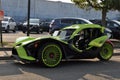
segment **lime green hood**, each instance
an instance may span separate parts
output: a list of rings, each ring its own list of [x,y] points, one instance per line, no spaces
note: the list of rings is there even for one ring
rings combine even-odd
[[[48,39],[52,39],[60,41],[62,40],[57,36],[55,37],[51,36],[41,37],[36,38],[28,36],[24,36],[26,37],[20,37],[16,39],[14,46],[18,45],[22,43],[23,44],[27,44],[37,40]],[[64,42],[64,41],[63,40],[63,42]]]

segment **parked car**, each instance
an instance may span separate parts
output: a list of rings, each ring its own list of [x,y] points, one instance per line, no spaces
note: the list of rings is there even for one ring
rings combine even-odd
[[[29,29],[30,32],[35,32],[40,33],[41,32],[42,33],[43,32],[40,26],[40,19],[35,18],[31,18],[29,21],[30,26]],[[22,29],[23,33],[25,33],[27,32],[27,26],[28,24],[26,20],[23,24],[23,31]]]
[[[42,28],[43,32],[46,31],[44,32],[49,32],[49,28],[50,22],[43,21],[45,22],[41,22],[40,27]]]
[[[23,61],[23,62],[27,61],[32,62],[39,62],[43,65],[49,67],[55,67],[60,63],[62,59],[68,60],[69,59],[88,59],[97,58],[102,61],[107,61],[112,57],[113,51],[113,46],[110,40],[109,41],[109,36],[108,36],[104,33],[105,29],[105,28],[98,25],[92,24],[78,24],[74,25],[71,26],[67,27],[66,27],[58,31],[55,31],[53,34],[53,36],[43,37],[36,38],[30,37],[22,37],[17,39],[12,50],[12,56],[19,60]]]
[[[74,18],[68,17],[64,17],[62,18],[57,18],[52,20],[50,24],[50,28],[49,33],[52,34],[55,30],[59,30],[67,26],[69,26],[75,24],[91,24],[93,23],[89,21],[89,20],[81,18]]]
[[[109,28],[112,32],[112,37],[110,38],[119,39],[120,39],[120,22],[116,20],[107,20],[106,28]],[[95,24],[97,24],[102,25],[102,21],[100,20],[94,19],[96,20],[89,20]]]
[[[15,22],[17,23],[16,27],[17,25],[17,30],[22,31],[23,29],[23,23],[21,22]]]
[[[1,23],[2,23],[2,30],[8,33],[10,31],[16,32],[16,24],[15,20],[11,17],[7,16],[5,16]]]

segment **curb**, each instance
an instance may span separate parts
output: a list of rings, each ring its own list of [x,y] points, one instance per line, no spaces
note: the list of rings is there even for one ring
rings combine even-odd
[[[120,56],[120,53],[113,53],[113,56]]]
[[[0,57],[0,60],[15,60],[15,58],[11,56],[3,56],[5,57]]]
[[[6,48],[2,47],[1,49],[0,47],[0,51],[12,51],[12,48]]]
[[[2,52],[6,54],[4,55],[6,56],[0,56],[0,60],[14,60],[16,58],[14,58],[10,55],[5,53],[6,52]],[[12,51],[12,48],[8,47],[2,47],[1,49],[0,47],[0,51]]]

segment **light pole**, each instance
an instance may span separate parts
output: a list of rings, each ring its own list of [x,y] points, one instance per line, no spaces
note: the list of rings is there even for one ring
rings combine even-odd
[[[0,38],[1,46],[3,46],[2,35],[2,28],[1,19],[0,22]],[[0,1],[0,10],[2,10],[1,4],[1,0]]]
[[[31,4],[30,0],[28,0],[28,8],[27,21],[27,36],[29,36],[30,32],[29,28],[30,26],[29,22],[30,18],[30,4]]]

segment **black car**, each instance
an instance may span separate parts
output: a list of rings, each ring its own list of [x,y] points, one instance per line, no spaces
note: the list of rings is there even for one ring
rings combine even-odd
[[[23,23],[21,22],[17,22],[17,26],[16,24],[17,30],[19,30],[19,31],[23,30]]]
[[[40,27],[41,27],[43,32],[49,32],[49,28],[50,22],[43,21],[45,22],[41,22]]]
[[[30,23],[29,31],[31,32],[35,32],[40,33],[41,32],[42,33],[43,32],[40,26],[40,19],[32,18],[28,21],[30,22],[29,25]],[[27,26],[28,24],[26,20],[23,24],[23,33],[26,33],[27,31]]]
[[[107,21],[106,26],[106,27],[110,29],[112,32],[112,37],[110,38],[119,39],[120,39],[120,22],[116,20],[107,20],[106,23]],[[96,20],[89,20],[95,24],[97,24],[102,25],[102,21],[100,20],[94,19]]]
[[[67,17],[63,17],[61,18],[57,18],[52,20],[50,24],[50,26],[49,33],[52,34],[55,30],[59,30],[65,27],[75,24],[91,24],[93,23],[88,20],[83,18]]]

